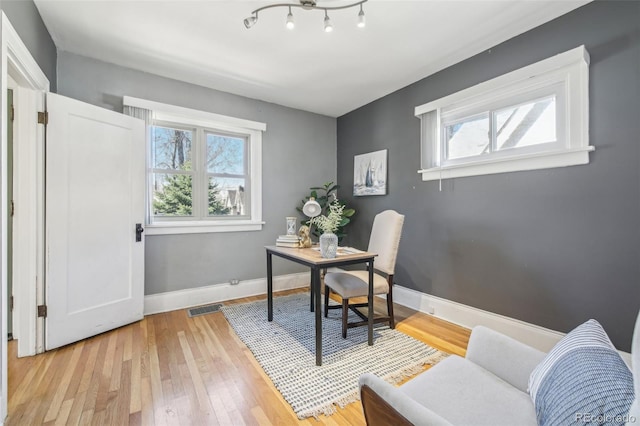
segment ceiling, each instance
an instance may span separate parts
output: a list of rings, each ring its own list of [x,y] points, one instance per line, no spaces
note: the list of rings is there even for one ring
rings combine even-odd
[[[323,12],[293,9],[296,26],[294,30],[285,29],[286,8],[275,8],[261,12],[257,23],[250,29],[244,28],[243,21],[256,8],[275,2],[200,0],[85,0],[81,1],[35,0],[36,5],[58,49],[219,90],[334,117],[339,116],[579,7],[590,0],[507,0],[495,1],[371,0],[364,4],[367,21],[366,29],[355,27],[358,7],[329,13],[335,29],[331,34],[323,32]],[[349,4],[342,0],[319,0],[318,5],[333,6]]]

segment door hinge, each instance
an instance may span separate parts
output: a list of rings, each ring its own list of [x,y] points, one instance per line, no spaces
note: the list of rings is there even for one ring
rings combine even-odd
[[[15,211],[15,204],[13,200],[11,200],[11,207],[10,216],[13,217],[14,217]]]
[[[43,124],[46,126],[48,123],[48,112],[44,111],[46,112],[38,112],[38,124]]]
[[[15,117],[15,112],[13,104],[11,106],[10,117],[10,121],[13,122]]]
[[[38,317],[47,317],[47,305],[38,305],[37,308]]]
[[[9,306],[10,304],[9,309],[12,311],[14,308],[14,296],[11,296],[9,300]]]

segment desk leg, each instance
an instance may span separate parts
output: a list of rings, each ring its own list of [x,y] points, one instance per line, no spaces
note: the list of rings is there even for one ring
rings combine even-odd
[[[315,343],[316,351],[316,366],[322,366],[322,320],[321,297],[319,297],[320,293],[320,268],[314,267],[312,270],[312,286],[315,297],[314,299],[315,303],[315,319],[316,345]]]
[[[369,269],[368,267],[369,277],[369,281],[368,304],[368,345],[371,346],[373,345],[373,320],[374,314],[373,301],[374,296],[373,292],[374,288],[373,283],[374,265],[373,258],[369,263]]]
[[[314,291],[315,291],[314,286],[314,280],[313,282],[314,273],[313,269],[311,269],[310,278],[310,311],[314,313],[314,296],[315,298]]]
[[[273,287],[272,264],[272,254],[267,251],[267,288],[268,310],[268,320],[270,323],[273,319]]]

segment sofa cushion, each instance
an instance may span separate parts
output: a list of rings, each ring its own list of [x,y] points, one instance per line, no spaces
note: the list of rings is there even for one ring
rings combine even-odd
[[[612,344],[599,323],[594,320],[589,320],[569,333],[551,350],[540,364],[530,375],[529,390],[534,403],[538,422],[542,426],[548,425],[593,423],[624,424],[634,398],[633,379],[631,372]]]
[[[453,355],[401,386],[399,390],[453,424],[470,425],[523,425],[536,425],[536,416],[529,396],[481,367],[466,359]]]

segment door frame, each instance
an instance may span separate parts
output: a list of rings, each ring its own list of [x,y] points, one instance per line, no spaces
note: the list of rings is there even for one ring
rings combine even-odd
[[[0,337],[0,423],[7,417],[8,368],[7,319],[8,306],[7,293],[7,190],[7,132],[8,124],[7,115],[4,111],[6,107],[8,79],[9,74],[22,87],[42,92],[42,102],[26,102],[18,98],[17,103],[23,107],[28,108],[25,113],[27,117],[39,107],[44,107],[44,93],[49,91],[50,83],[4,13],[1,11],[0,28],[0,196],[0,283],[0,316],[1,320]],[[34,237],[27,241],[24,250],[37,258],[35,262],[31,262],[25,265],[19,260],[14,266],[35,269],[26,272],[38,278],[34,285],[20,286],[13,291],[20,300],[16,315],[18,319],[18,334],[31,353],[42,352],[44,347],[43,319],[39,318],[30,325],[30,321],[23,321],[22,317],[34,319],[29,310],[35,311],[39,300],[44,300],[44,142],[44,126],[31,126],[32,130],[25,130],[19,123],[18,132],[22,131],[21,137],[31,139],[33,151],[19,157],[20,164],[15,168],[28,164],[28,169],[19,171],[15,177],[25,194],[31,194],[37,207],[34,217],[35,223],[26,223],[25,227],[35,225]],[[33,114],[34,122],[37,116]],[[16,232],[21,232],[22,227]]]

